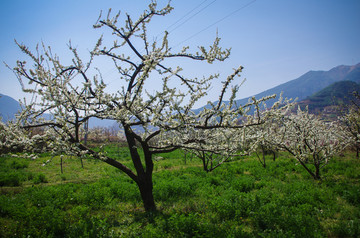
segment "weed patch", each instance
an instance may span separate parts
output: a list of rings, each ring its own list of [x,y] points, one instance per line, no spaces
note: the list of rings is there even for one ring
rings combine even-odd
[[[17,158],[0,157],[0,183],[2,191],[0,198],[0,237],[14,237],[15,232],[19,237],[208,237],[360,237],[360,188],[358,176],[347,171],[360,170],[360,164],[351,159],[336,160],[324,169],[324,181],[318,182],[313,180],[290,159],[283,154],[275,161],[268,161],[265,169],[252,157],[227,163],[210,173],[203,172],[200,161],[187,159],[185,164],[180,153],[165,154],[164,159],[154,162],[157,169],[154,175],[154,195],[160,210],[152,214],[144,213],[139,192],[136,184],[117,170],[102,163],[89,159],[84,159],[84,169],[78,158],[70,157],[64,160],[64,174],[60,173],[59,161],[56,156],[44,167],[40,161],[28,161]],[[127,149],[113,148],[113,153],[123,154],[125,160],[127,155]],[[45,155],[40,160],[51,159]]]

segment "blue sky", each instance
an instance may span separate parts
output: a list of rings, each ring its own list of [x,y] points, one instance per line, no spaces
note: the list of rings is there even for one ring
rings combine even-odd
[[[169,16],[154,19],[149,30],[152,38],[161,38],[161,33],[165,30],[170,31],[169,45],[173,47],[187,45],[194,49],[199,45],[210,46],[217,30],[222,40],[222,45],[227,48],[232,47],[232,53],[229,59],[223,63],[217,63],[210,66],[195,65],[187,62],[181,62],[187,76],[196,76],[207,75],[211,72],[220,74],[224,78],[240,65],[245,67],[242,77],[247,79],[237,95],[238,99],[253,95],[298,77],[310,70],[327,70],[339,65],[353,65],[360,62],[360,0],[232,0],[173,0],[172,4],[175,8]],[[26,59],[14,43],[14,39],[34,49],[37,43],[42,41],[49,46],[65,60],[69,57],[66,50],[66,45],[70,39],[84,57],[87,57],[86,51],[92,49],[99,36],[103,33],[107,36],[110,32],[91,28],[98,18],[100,10],[106,11],[111,8],[115,11],[127,12],[135,19],[146,7],[149,1],[139,0],[64,0],[60,1],[38,0],[8,0],[0,2],[0,25],[2,34],[0,36],[0,61],[14,66],[17,59]],[[18,99],[24,96],[15,75],[1,63],[0,68],[0,93]],[[102,64],[100,68],[111,89],[119,87],[117,75],[111,64]],[[215,83],[207,100],[216,100],[220,81]],[[166,0],[159,0],[159,6],[165,5]]]

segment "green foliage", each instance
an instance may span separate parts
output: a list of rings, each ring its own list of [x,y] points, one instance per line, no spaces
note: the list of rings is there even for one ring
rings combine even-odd
[[[27,161],[20,161],[14,160],[10,162],[9,167],[13,169],[21,169],[28,168],[29,164],[29,162]]]
[[[154,179],[154,195],[156,201],[164,201],[164,202],[168,201],[173,202],[178,200],[182,198],[185,199],[193,193],[193,189],[194,181],[188,179],[188,176],[180,176],[176,173],[173,173],[169,171],[164,171],[164,172],[156,176],[156,179]]]
[[[33,179],[34,184],[47,183],[47,180],[45,174],[41,173],[40,173],[36,175]]]
[[[23,159],[13,160],[8,156],[5,156],[0,158],[0,187],[7,186],[9,186],[14,187],[19,186],[25,181],[32,177],[31,173],[25,172],[24,169],[29,167],[29,162]]]
[[[254,157],[227,163],[211,173],[204,172],[201,167],[201,162],[195,159],[184,164],[184,160],[179,153],[169,153],[161,160],[155,161],[156,171],[154,175],[154,195],[160,211],[153,213],[145,213],[142,207],[141,199],[136,184],[116,169],[91,160],[84,159],[84,170],[77,158],[64,159],[64,171],[61,175],[57,158],[45,166],[35,160],[29,161],[27,166],[10,166],[23,163],[21,158],[1,157],[0,163],[6,167],[0,169],[5,178],[17,173],[20,183],[11,187],[0,187],[0,237],[227,237],[360,237],[360,189],[359,178],[360,164],[351,154],[344,158],[334,158],[333,162],[324,171],[324,178],[322,182],[313,181],[301,167],[282,152],[276,161],[269,160],[266,168],[262,167]],[[44,186],[34,183],[40,177],[49,182]],[[164,164],[171,165],[169,169],[165,168]],[[122,149],[125,160],[126,149]],[[46,156],[41,159],[47,160]]]
[[[5,186],[20,186],[22,182],[23,179],[20,173],[19,172],[15,172],[5,173],[1,172],[0,175],[0,187]]]

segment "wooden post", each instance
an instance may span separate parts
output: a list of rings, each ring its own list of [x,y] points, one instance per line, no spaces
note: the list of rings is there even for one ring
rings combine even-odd
[[[61,174],[63,174],[63,155],[60,155],[60,164],[61,170]]]

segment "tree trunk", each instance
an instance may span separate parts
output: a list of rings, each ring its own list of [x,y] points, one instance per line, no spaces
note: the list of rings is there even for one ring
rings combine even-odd
[[[315,165],[317,164],[314,164],[316,169],[315,175],[313,172],[312,172],[300,158],[297,158],[298,161],[305,169],[315,180],[319,180],[320,178],[320,168]]]
[[[261,145],[262,153],[262,162],[263,168],[266,168],[266,161],[265,158],[266,160],[265,155],[266,151],[263,145]]]
[[[152,154],[149,149],[147,144],[143,142],[142,147],[143,150],[146,168],[144,172],[144,174],[139,175],[139,182],[138,184],[141,195],[143,202],[144,207],[146,212],[151,212],[156,211],[156,207],[153,195],[153,183],[152,179],[153,167],[154,166],[152,158]]]
[[[61,174],[63,174],[63,158],[64,157],[60,156],[60,164],[61,170]]]
[[[273,155],[273,161],[277,160],[276,159],[276,152],[273,150],[271,150],[271,151]]]
[[[80,157],[81,167],[84,168],[83,161],[82,157]]]
[[[184,151],[184,163],[186,166],[187,153],[184,149],[183,153]]]
[[[156,206],[153,195],[153,188],[152,179],[146,178],[142,179],[139,179],[139,180],[137,184],[139,188],[145,211],[147,212],[151,212],[156,211]]]
[[[314,179],[317,180],[321,180],[320,173],[320,164],[315,164],[315,174]]]
[[[141,196],[143,203],[145,211],[147,212],[156,211],[156,206],[154,201],[153,192],[153,184],[152,180],[153,166],[152,155],[146,142],[141,140],[141,138],[137,139],[141,144],[142,149],[144,153],[145,167],[142,162],[136,145],[136,135],[129,126],[123,125],[125,130],[125,134],[128,144],[132,161],[136,170],[137,174],[136,182],[140,191]]]

